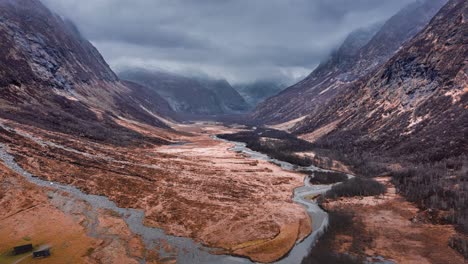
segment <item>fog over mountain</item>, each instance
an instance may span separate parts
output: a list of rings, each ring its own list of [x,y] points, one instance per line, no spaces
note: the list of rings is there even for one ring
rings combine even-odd
[[[0,0],[0,189],[0,263],[112,263],[245,264],[266,263],[291,264],[344,263],[468,263],[468,0],[455,0],[63,0]],[[290,86],[291,81],[309,75]]]
[[[218,1],[211,0],[199,1],[185,1],[139,0],[135,1],[113,0],[43,0],[50,8],[75,22],[80,30],[99,50],[114,70],[118,71],[130,67],[140,67],[170,71],[185,75],[201,75],[226,79],[231,83],[248,82],[265,79],[270,79],[291,83],[308,75],[332,50],[336,48],[351,31],[387,19],[403,6],[414,0],[381,1],[371,0],[348,1],[344,0],[325,0],[311,1],[305,0],[283,1],[238,0]]]

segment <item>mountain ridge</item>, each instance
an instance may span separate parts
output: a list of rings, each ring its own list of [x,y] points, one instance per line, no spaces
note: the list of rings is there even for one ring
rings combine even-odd
[[[137,105],[148,105],[147,99],[135,94],[134,85],[127,86],[121,82],[94,46],[81,35],[74,24],[53,13],[38,0],[23,0],[13,1],[1,0],[0,5],[0,35],[4,41],[0,45],[0,109],[0,117],[38,126],[44,128],[101,140],[107,140],[118,143],[125,141],[132,137],[140,137],[134,132],[120,126],[115,123],[120,117],[134,119],[157,127],[168,128],[165,122],[156,117],[161,113],[166,116],[176,118],[163,99],[153,92],[146,90],[146,96],[152,98],[154,105],[149,108],[156,112],[152,114]],[[126,139],[122,141],[104,135],[113,130],[116,134],[115,138],[122,137]]]
[[[138,83],[156,92],[168,101],[174,111],[182,115],[217,115],[230,114],[238,112],[243,112],[247,110],[247,105],[243,97],[225,80],[213,80],[205,78],[187,77],[172,73],[161,71],[154,71],[136,68],[119,72],[119,76],[123,79]]]
[[[391,151],[393,155],[411,154],[414,150],[426,154],[431,162],[446,157],[462,155],[467,146],[465,136],[468,117],[466,112],[468,83],[466,78],[468,50],[464,38],[468,32],[466,17],[468,13],[468,4],[460,0],[452,0],[431,20],[429,25],[407,44],[393,57],[389,61],[372,73],[365,77],[333,100],[320,108],[320,114],[312,114],[296,124],[292,129],[296,134],[309,134],[327,126],[331,128],[322,136],[314,139],[330,147],[344,137],[348,142],[340,142],[340,146],[350,148],[358,148],[368,151]]]
[[[303,117],[311,113],[317,113],[319,106],[327,102],[351,84],[375,69],[393,56],[404,43],[408,41],[422,28],[429,22],[431,18],[448,0],[437,0],[435,1],[418,1],[405,7],[383,24],[375,34],[371,31],[369,35],[373,35],[366,44],[359,49],[354,56],[339,58],[341,54],[335,53],[321,64],[306,78],[300,82],[286,89],[276,96],[270,98],[258,106],[251,117],[261,123],[270,124],[277,124]],[[338,50],[346,49],[347,41]],[[353,36],[354,32],[348,38]]]

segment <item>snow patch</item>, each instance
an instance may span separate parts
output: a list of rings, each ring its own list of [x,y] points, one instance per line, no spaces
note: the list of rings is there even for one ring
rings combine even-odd
[[[53,89],[54,93],[61,96],[66,98],[67,99],[71,101],[79,101],[79,100],[76,96],[73,90],[65,90]]]
[[[149,114],[161,121],[167,125],[170,126],[174,125],[174,122],[168,119],[164,118],[159,115],[156,114],[142,105],[140,104],[139,106],[145,111]]]
[[[407,127],[407,128],[411,128],[425,120],[429,118],[430,116],[431,115],[427,114],[423,116],[419,116],[415,118],[413,117],[415,116],[412,117],[408,126]]]
[[[427,114],[423,116],[414,117],[414,115],[412,116],[410,121],[407,127],[407,131],[406,131],[400,134],[402,135],[408,135],[412,134],[415,130],[414,127],[418,124],[422,122],[430,117],[430,114]]]

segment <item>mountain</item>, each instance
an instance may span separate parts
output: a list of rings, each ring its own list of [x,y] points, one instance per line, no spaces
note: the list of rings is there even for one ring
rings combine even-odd
[[[174,111],[178,113],[190,115],[215,115],[232,113],[245,111],[248,107],[245,101],[233,87],[226,80],[216,80],[193,78],[186,77],[170,73],[159,71],[151,71],[143,69],[133,69],[124,71],[118,74],[123,79],[138,83],[151,89],[159,94],[168,101]]]
[[[391,58],[400,48],[404,43],[408,41],[424,28],[433,16],[447,1],[443,0],[428,0],[416,2],[407,6],[391,18],[383,25],[377,25],[351,33],[339,49],[332,54],[327,60],[322,63],[305,79],[259,105],[251,117],[262,123],[276,124],[301,118],[312,113],[317,113],[319,106],[326,103],[352,83],[371,72]]]
[[[414,38],[400,49],[390,60],[373,72],[351,85],[338,96],[319,108],[319,114],[312,113],[293,127],[293,131],[323,146],[350,151],[356,149],[375,153],[382,152],[395,157],[410,156],[416,160],[433,162],[445,158],[463,155],[467,150],[468,116],[468,69],[467,65],[468,51],[467,37],[468,33],[468,2],[461,0],[452,0],[433,18],[429,25]]]
[[[245,99],[251,108],[255,108],[258,104],[262,102],[268,98],[278,94],[280,92],[286,87],[277,81],[261,80],[250,83],[246,83],[233,85],[234,89],[236,89]]]
[[[221,108],[225,113],[236,112],[243,112],[247,110],[248,106],[244,98],[240,95],[238,91],[233,88],[230,83],[225,80],[198,79],[198,82],[204,87],[210,90],[215,93],[221,104]]]
[[[136,136],[134,132],[116,124],[116,120],[124,117],[160,127],[168,127],[157,115],[172,115],[169,105],[156,93],[149,90],[145,90],[146,97],[141,96],[143,88],[136,85],[120,81],[96,49],[83,37],[72,23],[53,13],[38,0],[0,0],[0,35],[2,39],[0,46],[0,117],[56,131],[74,134],[95,139],[123,142],[119,137],[126,139]],[[115,136],[109,137],[112,131]]]

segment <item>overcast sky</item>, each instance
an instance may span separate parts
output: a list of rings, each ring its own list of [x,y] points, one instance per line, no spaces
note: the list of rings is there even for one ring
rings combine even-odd
[[[282,79],[290,81],[308,75],[319,62],[331,52],[352,30],[384,20],[396,13],[399,9],[414,0],[220,0],[41,0],[53,10],[75,22],[81,31],[100,51],[114,70],[118,71],[127,67],[141,67],[163,70],[185,74],[199,74],[219,78],[224,78],[233,83],[252,81],[258,79]]]

